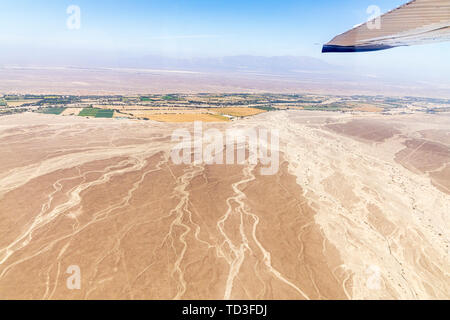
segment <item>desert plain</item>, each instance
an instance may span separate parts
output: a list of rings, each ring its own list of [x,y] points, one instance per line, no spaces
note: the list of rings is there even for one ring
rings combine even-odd
[[[253,127],[279,131],[279,168],[274,175],[260,175],[261,164],[207,164],[203,163],[175,164],[169,156],[174,145],[170,135],[178,128],[192,129],[191,123],[170,123],[129,119],[118,120],[33,113],[29,112],[0,117],[0,299],[450,299],[449,231],[450,227],[450,119],[449,113],[384,115],[377,113],[353,114],[299,110],[277,110],[234,121],[203,123],[204,128],[214,128],[220,131]],[[79,266],[81,286],[75,290],[68,287],[71,266]]]

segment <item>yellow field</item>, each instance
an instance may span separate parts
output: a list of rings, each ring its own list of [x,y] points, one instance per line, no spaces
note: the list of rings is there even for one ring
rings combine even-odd
[[[39,99],[31,99],[29,100],[17,100],[7,101],[7,105],[10,107],[19,107],[25,104],[35,103],[41,100]]]
[[[152,115],[161,114],[203,114],[208,113],[208,109],[173,109],[155,108],[157,109],[143,110],[121,110],[121,111],[132,114],[137,117],[147,117]]]
[[[120,113],[116,111],[114,111],[113,118],[132,118],[134,117],[128,114]]]
[[[68,108],[66,109],[60,114],[65,116],[68,115],[78,115],[82,109],[83,108]]]
[[[267,111],[259,109],[248,107],[226,107],[222,108],[212,108],[208,110],[222,114],[226,114],[232,116],[242,117],[246,116],[250,116],[266,112]]]
[[[151,114],[144,117],[152,120],[162,122],[192,122],[196,121],[209,122],[218,122],[229,121],[229,119],[223,116],[219,115],[210,114],[202,113],[204,114],[194,113],[184,113],[182,114]]]
[[[359,107],[352,109],[357,111],[372,112],[381,112],[385,109],[379,107],[373,106],[366,106],[362,107]]]
[[[104,105],[98,104],[92,104],[93,109],[94,108],[105,109],[121,109],[119,110],[126,109],[137,109],[142,108],[142,106],[136,105],[129,105],[111,104]]]

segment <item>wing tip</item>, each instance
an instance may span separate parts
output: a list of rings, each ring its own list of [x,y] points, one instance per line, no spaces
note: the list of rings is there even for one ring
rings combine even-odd
[[[353,46],[349,46],[333,45],[325,44],[322,48],[322,53],[342,53],[363,52],[367,52],[383,50],[389,49],[394,47],[387,45],[367,45]]]

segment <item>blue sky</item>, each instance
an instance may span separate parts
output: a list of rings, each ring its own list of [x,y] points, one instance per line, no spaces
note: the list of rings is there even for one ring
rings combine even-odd
[[[2,32],[1,39],[3,43],[12,44],[58,45],[64,47],[93,48],[138,51],[150,51],[178,55],[226,55],[247,54],[270,55],[310,55],[319,51],[321,43],[328,41],[335,34],[367,19],[366,8],[375,2],[384,11],[400,5],[402,1],[351,0],[328,1],[275,1],[271,0],[247,1],[224,0],[120,1],[42,1],[16,0],[14,1],[2,1],[0,7],[0,25]],[[77,4],[81,10],[81,30],[67,30],[66,25],[66,8],[71,4]]]
[[[225,0],[117,1],[55,0],[51,1],[29,0],[0,0],[0,42],[5,52],[13,54],[17,52],[69,52],[73,53],[102,52],[136,55],[157,54],[181,57],[222,56],[247,54],[269,56],[281,55],[312,56],[337,64],[363,65],[369,69],[386,68],[407,72],[413,63],[417,70],[442,71],[442,64],[448,65],[449,43],[395,49],[377,53],[345,55],[324,55],[320,53],[321,45],[337,34],[346,31],[354,25],[366,21],[368,16],[366,10],[369,5],[376,4],[384,12],[400,5],[407,0],[351,0],[281,1],[270,0],[248,1]],[[81,29],[69,30],[66,25],[68,5],[77,4],[81,10]]]

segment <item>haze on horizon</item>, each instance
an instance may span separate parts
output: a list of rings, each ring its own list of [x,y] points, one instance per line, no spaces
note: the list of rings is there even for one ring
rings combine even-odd
[[[277,56],[304,56],[319,59],[330,66],[343,67],[356,73],[376,76],[446,83],[450,83],[450,66],[447,62],[450,43],[445,43],[399,48],[385,52],[325,55],[320,53],[322,44],[330,40],[334,35],[368,19],[367,7],[374,4],[380,7],[382,13],[404,4],[404,0],[361,1],[347,0],[337,2],[328,0],[314,3],[307,1],[240,1],[214,2],[197,0],[193,1],[129,1],[125,2],[113,1],[38,1],[21,0],[13,2],[0,1],[0,29],[8,31],[0,34],[3,49],[0,53],[0,66],[11,65],[35,65],[58,66],[67,65],[88,66],[124,66],[139,67],[139,61],[161,57],[181,59],[201,59],[244,55],[268,57]],[[70,30],[67,26],[67,8],[71,5],[77,5],[81,11],[80,29]],[[127,61],[135,62],[127,65]]]

